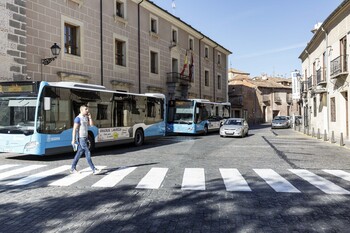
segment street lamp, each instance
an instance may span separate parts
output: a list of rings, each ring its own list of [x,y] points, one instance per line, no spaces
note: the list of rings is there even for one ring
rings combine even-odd
[[[51,49],[51,53],[52,53],[54,57],[47,58],[41,59],[41,63],[44,65],[48,65],[49,64],[56,59],[60,52],[61,49],[55,42],[54,45],[52,45],[50,49]]]

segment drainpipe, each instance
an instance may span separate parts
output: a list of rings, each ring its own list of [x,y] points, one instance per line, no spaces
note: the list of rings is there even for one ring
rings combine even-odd
[[[104,76],[103,71],[103,4],[103,0],[100,0],[100,48],[101,52],[100,50],[101,56],[101,80],[100,82],[103,87],[103,74]]]
[[[213,46],[213,98],[215,103],[216,101],[216,90],[215,81],[216,77],[215,72],[216,71],[215,66],[215,50],[218,46],[217,44],[214,48]]]
[[[310,128],[309,127],[311,119],[311,115],[309,115],[309,100],[308,103],[306,106],[306,109],[304,106],[304,127]],[[310,55],[306,49],[305,52],[307,54],[308,58],[307,57],[308,61],[308,64],[307,71],[310,72],[310,57],[309,57]],[[305,80],[308,84],[308,77],[304,77],[307,79]],[[309,88],[308,86],[307,88]]]
[[[201,85],[202,77],[201,61],[201,39],[202,41],[205,37],[204,36],[200,39],[199,40],[199,62],[198,60],[199,64],[199,98],[202,99],[202,83]]]
[[[143,0],[138,3],[138,91],[140,95],[141,93],[141,47],[141,38],[140,19],[140,7],[141,3],[145,0]]]
[[[327,51],[328,47],[328,34],[322,26],[321,29],[325,34],[326,46],[326,55],[325,57],[326,61],[324,62],[326,65],[326,77],[325,77],[327,84],[328,84],[329,76],[329,65],[328,63],[329,59]],[[327,98],[326,96],[327,113],[327,132],[329,136],[329,115],[330,111],[329,100],[329,93],[328,91],[329,85],[327,85],[326,86],[326,90]]]

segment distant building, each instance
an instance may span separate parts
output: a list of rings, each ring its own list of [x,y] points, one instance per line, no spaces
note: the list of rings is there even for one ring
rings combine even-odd
[[[249,73],[241,72],[237,73],[235,69],[229,69],[229,82],[228,93],[232,108],[232,116],[237,117],[242,117],[248,120],[249,124],[256,124],[266,122],[271,122],[274,117],[278,115],[290,115],[297,114],[298,108],[296,103],[293,103],[292,96],[292,92],[291,79],[267,77],[267,76],[251,78],[249,77]]]

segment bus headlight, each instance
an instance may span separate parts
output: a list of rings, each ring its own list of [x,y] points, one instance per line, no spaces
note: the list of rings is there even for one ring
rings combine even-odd
[[[29,142],[25,145],[24,149],[26,150],[30,150],[35,148],[39,146],[39,143],[36,141],[31,141],[33,142]]]

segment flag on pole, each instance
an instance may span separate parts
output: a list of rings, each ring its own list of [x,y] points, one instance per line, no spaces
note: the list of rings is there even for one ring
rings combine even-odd
[[[183,67],[183,68],[180,74],[181,76],[185,74],[184,73],[186,69],[188,64],[187,51],[186,51],[184,64]]]
[[[194,66],[193,53],[192,51],[191,54],[191,59],[189,67],[189,80],[192,81],[192,78]]]

